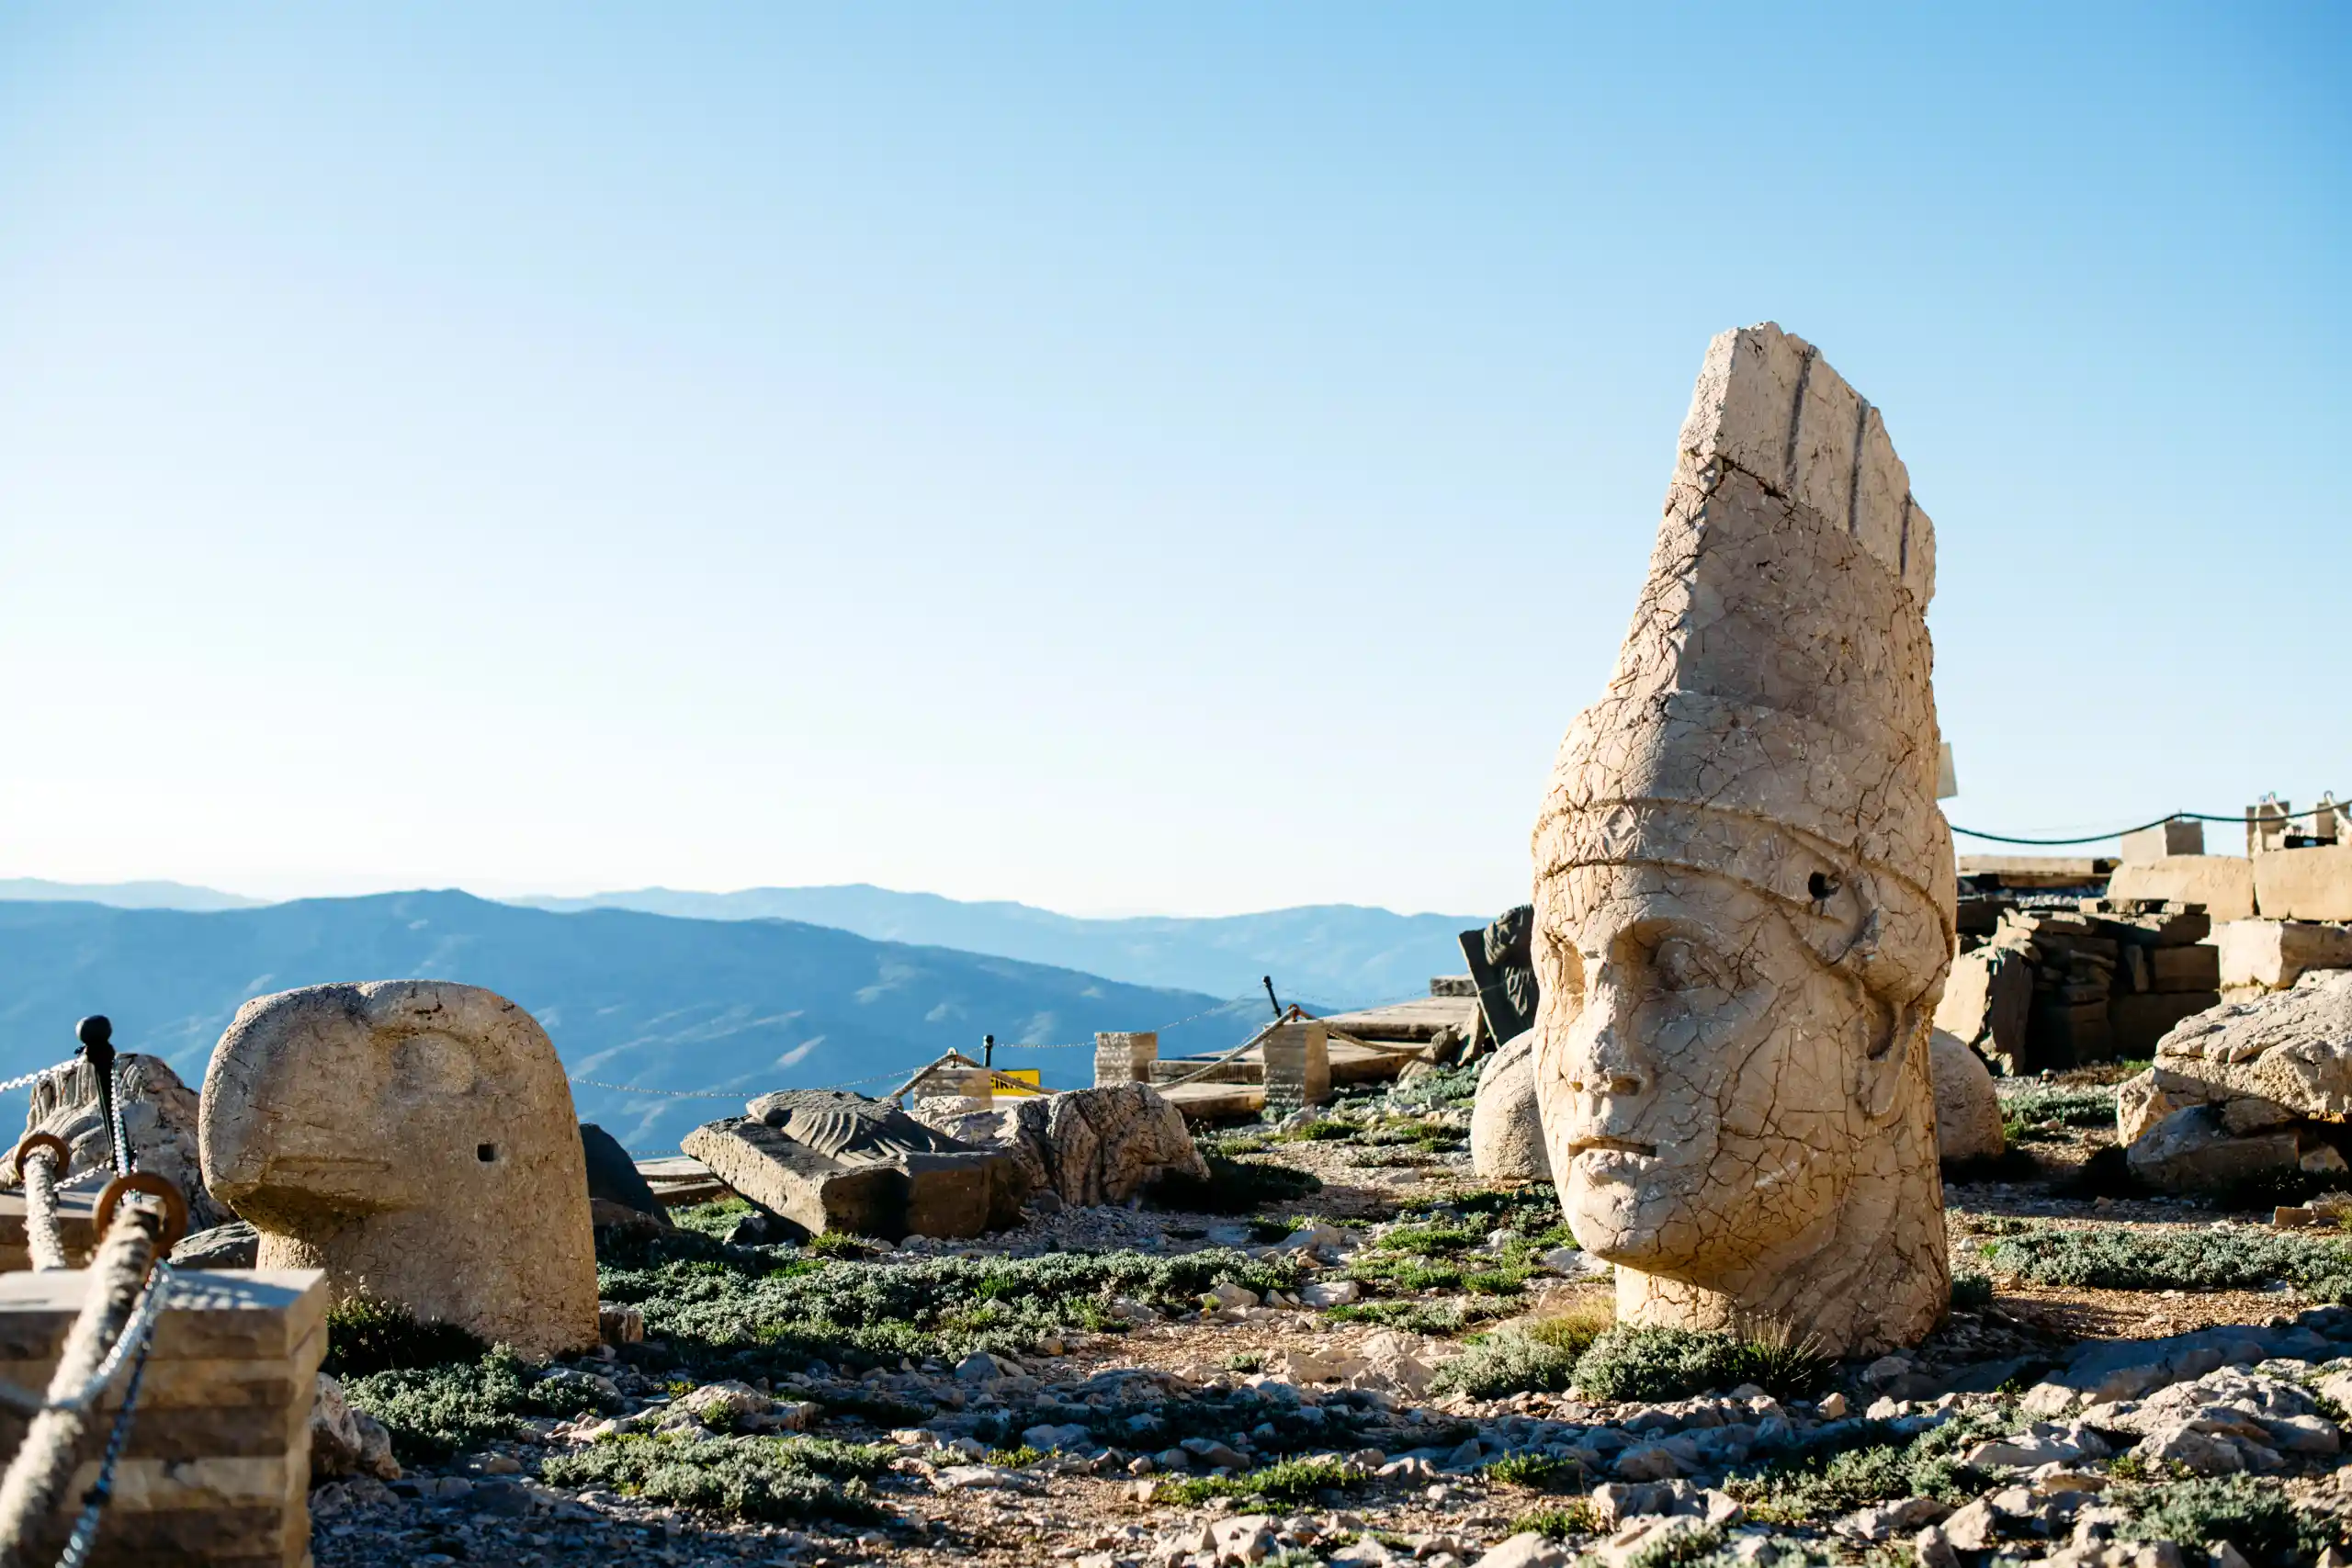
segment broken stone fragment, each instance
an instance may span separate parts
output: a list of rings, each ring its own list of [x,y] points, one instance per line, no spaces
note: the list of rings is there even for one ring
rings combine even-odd
[[[163,1176],[179,1190],[188,1207],[187,1225],[191,1233],[217,1228],[235,1218],[207,1190],[200,1168],[200,1100],[161,1057],[126,1052],[117,1057],[116,1078],[120,1089],[119,1111],[135,1169]],[[86,1059],[78,1057],[33,1085],[25,1132],[53,1134],[67,1144],[71,1156],[59,1179],[109,1167],[112,1139],[97,1100],[97,1075]]]
[[[2127,1166],[2137,1179],[2167,1192],[2192,1192],[2297,1170],[2302,1156],[2296,1133],[2288,1130],[2236,1138],[2228,1133],[2218,1107],[2200,1104],[2179,1109],[2159,1121],[2126,1150]]]
[[[1132,1082],[1012,1100],[974,1109],[956,1101],[920,1101],[915,1113],[929,1125],[968,1147],[1003,1153],[1018,1161],[1032,1190],[1050,1193],[1063,1202],[1082,1206],[1126,1202],[1168,1176],[1207,1178],[1207,1168],[1175,1104],[1147,1083]]]

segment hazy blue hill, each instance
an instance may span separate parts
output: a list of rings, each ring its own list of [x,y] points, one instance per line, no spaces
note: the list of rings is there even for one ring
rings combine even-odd
[[[193,1084],[235,1007],[252,996],[308,984],[392,977],[444,977],[487,987],[516,1000],[540,1019],[573,1073],[633,1086],[736,1091],[732,1101],[660,1100],[575,1086],[582,1119],[598,1121],[635,1150],[669,1150],[694,1123],[731,1112],[749,1093],[901,1074],[952,1046],[973,1050],[985,1032],[1003,1042],[1087,1042],[1097,1029],[1151,1029],[1220,1004],[1206,994],[1126,985],[1079,972],[935,947],[875,942],[838,929],[777,920],[696,920],[612,908],[564,914],[490,902],[458,892],[419,892],[207,912],[115,908],[89,903],[0,902],[0,1077],[15,1076],[71,1054],[73,1021],[91,1011],[109,1014],[122,1047],[162,1055]],[[1166,1037],[1170,1053],[1233,1043],[1261,1020],[1263,1000],[1247,998]],[[1084,1083],[1092,1069],[1089,1050],[1004,1053],[1000,1065],[1043,1066],[1058,1085]]]
[[[711,894],[653,888],[573,899],[535,898],[516,902],[545,908],[618,908],[707,919],[785,919],[840,928],[872,939],[933,944],[1069,967],[1134,983],[1238,997],[1271,974],[1283,998],[1331,1007],[1365,1006],[1425,994],[1429,978],[1462,969],[1457,932],[1484,923],[1492,916],[1400,915],[1385,909],[1346,905],[1310,906],[1233,917],[1084,919],[1012,902],[962,902],[933,895],[851,885]]]
[[[266,902],[210,888],[159,880],[90,885],[57,883],[38,878],[0,879],[0,901],[85,901],[125,908],[151,908],[208,910],[255,908]]]

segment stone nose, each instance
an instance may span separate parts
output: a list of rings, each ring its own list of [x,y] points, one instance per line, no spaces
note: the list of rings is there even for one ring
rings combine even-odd
[[[1645,1111],[1656,1076],[1649,1070],[1634,1027],[1634,998],[1622,987],[1606,984],[1594,987],[1571,1029],[1564,1063],[1568,1087],[1582,1131],[1590,1135],[1611,1136],[1623,1134]]]

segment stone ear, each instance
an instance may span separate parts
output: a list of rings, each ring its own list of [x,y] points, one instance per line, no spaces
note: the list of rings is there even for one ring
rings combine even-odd
[[[1927,1036],[1928,1012],[1915,1005],[1892,1007],[1874,997],[1870,998],[1870,1027],[1872,1036],[1865,1055],[1855,1064],[1855,1098],[1866,1119],[1873,1122],[1883,1121],[1894,1110],[1915,1047]]]

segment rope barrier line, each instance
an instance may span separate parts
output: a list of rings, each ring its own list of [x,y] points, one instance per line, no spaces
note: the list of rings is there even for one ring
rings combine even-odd
[[[27,1238],[35,1271],[61,1270],[69,1267],[62,1244],[57,1210],[57,1156],[51,1148],[43,1146],[31,1149],[23,1157],[21,1172],[27,1207],[26,1228]]]
[[[2074,838],[2036,838],[2004,835],[1966,829],[1957,824],[1948,824],[1954,834],[1988,841],[2036,847],[2061,847],[2097,843],[2177,820],[2243,824],[2252,821],[2257,824],[2279,824],[2335,813],[2352,807],[2352,802],[2337,802],[2301,811],[2259,815],[2250,818],[2244,813],[2234,815],[2177,811],[2135,826]]]

